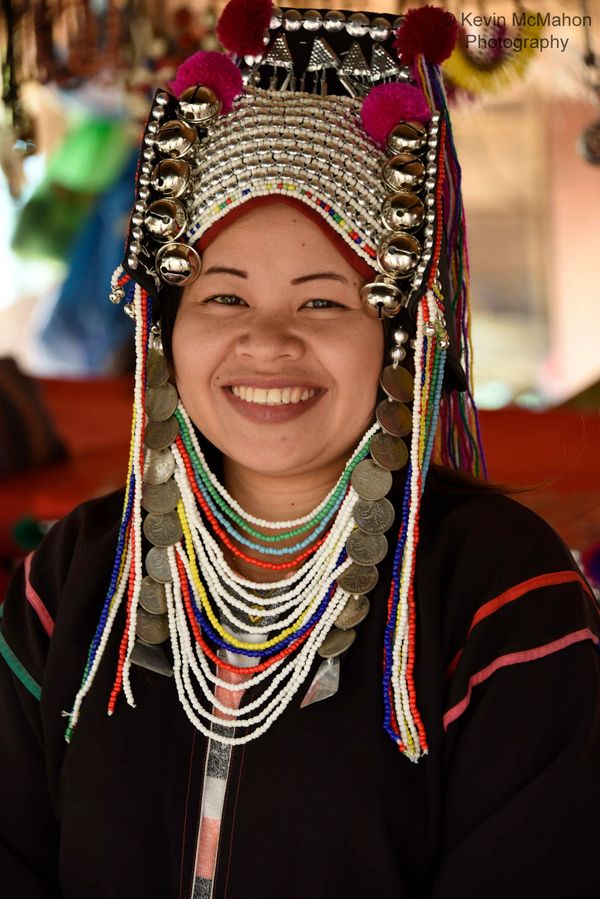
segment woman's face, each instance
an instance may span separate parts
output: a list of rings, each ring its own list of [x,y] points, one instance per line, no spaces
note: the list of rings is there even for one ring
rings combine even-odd
[[[202,274],[183,293],[173,332],[173,355],[177,385],[182,401],[197,428],[233,463],[251,470],[274,475],[303,474],[320,467],[342,466],[361,436],[371,424],[383,354],[382,324],[359,297],[363,280],[312,220],[287,205],[276,202],[249,210],[218,234],[203,254]]]

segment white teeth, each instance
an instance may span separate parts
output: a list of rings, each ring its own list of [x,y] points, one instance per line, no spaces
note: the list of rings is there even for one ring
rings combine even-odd
[[[233,394],[246,402],[269,405],[294,404],[307,400],[315,396],[316,390],[299,387],[271,388],[267,389],[242,385],[235,385],[230,388]]]

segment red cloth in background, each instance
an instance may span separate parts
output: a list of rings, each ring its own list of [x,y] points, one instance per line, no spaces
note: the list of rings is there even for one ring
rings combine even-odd
[[[11,533],[14,524],[25,517],[41,520],[52,520],[63,516],[79,503],[117,488],[125,483],[131,423],[132,378],[123,377],[103,380],[39,380],[44,399],[69,452],[67,461],[22,473],[0,483],[0,557],[20,555]],[[558,410],[537,413],[515,408],[481,412],[481,426],[491,480],[513,487],[535,487],[530,491],[516,494],[517,499],[542,514],[572,548],[581,549],[600,537],[600,415],[593,411],[584,415],[580,411]]]
[[[19,552],[11,535],[12,527],[25,516],[44,521],[60,518],[82,501],[112,491],[125,483],[127,468],[133,389],[131,376],[120,378],[82,381],[40,379],[39,383],[46,405],[67,448],[68,459],[62,462],[23,472],[0,482],[0,556],[11,556]]]

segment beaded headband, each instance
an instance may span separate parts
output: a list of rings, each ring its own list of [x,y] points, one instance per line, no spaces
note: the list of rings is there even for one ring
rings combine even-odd
[[[457,34],[443,10],[427,6],[392,21],[379,15],[271,8],[269,0],[230,0],[216,31],[229,53],[198,53],[180,67],[170,92],[159,90],[144,134],[135,202],[123,265],[113,275],[111,300],[123,300],[136,325],[136,393],[128,481],[115,568],[66,734],[70,738],[120,608],[125,605],[125,621],[109,714],[121,692],[134,704],[130,675],[132,663],[174,676],[181,705],[196,728],[215,739],[238,744],[260,736],[294,698],[318,653],[324,660],[301,705],[332,695],[339,679],[339,658],[350,647],[370,605],[366,594],[378,583],[378,564],[386,555],[395,510],[386,498],[394,472],[408,466],[389,595],[384,647],[384,727],[399,749],[414,762],[427,752],[427,738],[418,710],[414,680],[416,617],[414,579],[421,497],[431,456],[449,465],[479,471],[480,445],[470,385],[468,268],[458,166],[439,65],[452,49]],[[373,279],[362,288],[362,298],[391,323],[391,356],[381,375],[382,400],[376,407],[376,421],[351,456],[335,489],[312,514],[292,522],[257,521],[238,507],[209,469],[163,357],[156,300],[165,284],[183,288],[201,272],[200,239],[229,212],[260,196],[290,196],[311,208],[374,270]],[[257,699],[238,710],[220,703],[215,688],[232,689],[208,664],[239,672],[230,655],[243,656],[248,686],[261,685]],[[224,559],[222,545],[250,564],[294,574],[269,585],[239,577]],[[441,392],[451,353],[455,372],[467,371],[463,392]],[[411,343],[414,378],[401,364]],[[170,638],[171,657],[160,647]]]

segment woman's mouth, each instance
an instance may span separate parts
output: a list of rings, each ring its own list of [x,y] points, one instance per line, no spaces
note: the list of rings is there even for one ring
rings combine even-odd
[[[314,397],[318,393],[315,389],[299,386],[288,386],[281,388],[272,387],[264,388],[245,385],[233,385],[229,388],[232,394],[245,402],[263,405],[274,406],[302,403]]]

